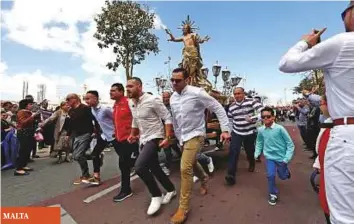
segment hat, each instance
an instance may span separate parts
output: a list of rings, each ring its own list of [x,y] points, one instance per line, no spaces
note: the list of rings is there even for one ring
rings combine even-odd
[[[348,10],[354,7],[354,1],[352,0],[351,0],[349,4],[346,8],[342,13],[341,15],[343,20],[344,20],[345,15],[347,11]]]

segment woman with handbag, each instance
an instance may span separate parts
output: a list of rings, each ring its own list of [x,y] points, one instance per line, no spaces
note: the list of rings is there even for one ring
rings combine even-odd
[[[70,108],[66,102],[62,102],[59,109],[52,114],[49,118],[39,125],[42,129],[43,128],[47,125],[54,123],[55,123],[54,136],[54,146],[50,156],[54,158],[58,156],[58,160],[57,163],[59,164],[63,162],[63,161],[67,162],[71,162],[71,159],[69,157],[71,150],[70,136],[68,136],[68,131],[70,127],[70,119],[68,115],[68,112]],[[65,152],[65,156],[64,161],[62,158],[63,152]]]
[[[35,144],[34,133],[35,135],[34,126],[34,120],[38,118],[41,115],[38,113],[33,113],[31,112],[33,104],[33,101],[28,99],[24,99],[19,102],[19,111],[17,114],[17,137],[20,145],[19,150],[19,154],[16,163],[16,169],[14,173],[15,176],[20,176],[29,175],[29,171],[33,171],[34,170],[26,166],[30,158],[31,151],[33,147],[31,147]]]

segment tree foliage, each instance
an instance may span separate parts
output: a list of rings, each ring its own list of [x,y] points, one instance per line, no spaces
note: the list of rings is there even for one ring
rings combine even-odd
[[[304,75],[306,76],[301,80],[299,84],[293,88],[293,93],[297,94],[301,94],[304,89],[310,90],[315,88],[316,90],[317,88],[317,94],[321,94],[320,95],[324,94],[324,79],[322,70],[314,70]]]
[[[108,62],[106,66],[115,72],[121,64],[125,69],[127,79],[133,76],[133,65],[140,64],[145,58],[146,54],[154,53],[155,55],[159,52],[158,43],[158,37],[151,32],[154,25],[155,14],[150,12],[147,6],[144,7],[136,2],[120,0],[109,1],[107,0],[104,7],[102,7],[102,12],[95,17],[95,20],[97,24],[97,32],[93,35],[98,41],[98,46],[100,49],[112,47],[113,51],[116,55],[116,61]]]

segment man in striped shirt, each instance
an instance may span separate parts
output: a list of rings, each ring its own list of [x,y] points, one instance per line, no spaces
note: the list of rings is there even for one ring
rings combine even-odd
[[[255,142],[257,134],[257,118],[252,117],[256,110],[259,114],[263,106],[255,100],[245,98],[245,92],[243,88],[237,87],[234,91],[235,102],[229,106],[228,116],[232,121],[233,125],[232,126],[231,142],[230,146],[228,162],[228,170],[225,179],[228,185],[235,185],[235,177],[237,169],[238,160],[240,152],[241,147],[242,143],[246,152],[249,163],[249,172],[254,172],[255,166],[254,151],[255,153]]]

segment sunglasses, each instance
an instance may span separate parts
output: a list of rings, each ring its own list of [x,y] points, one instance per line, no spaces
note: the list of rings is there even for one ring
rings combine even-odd
[[[171,83],[175,83],[173,82],[177,83],[181,83],[180,82],[184,80],[182,79],[175,79],[172,78],[170,79]]]
[[[271,115],[264,115],[266,116],[261,116],[262,119],[268,119],[272,117]]]

